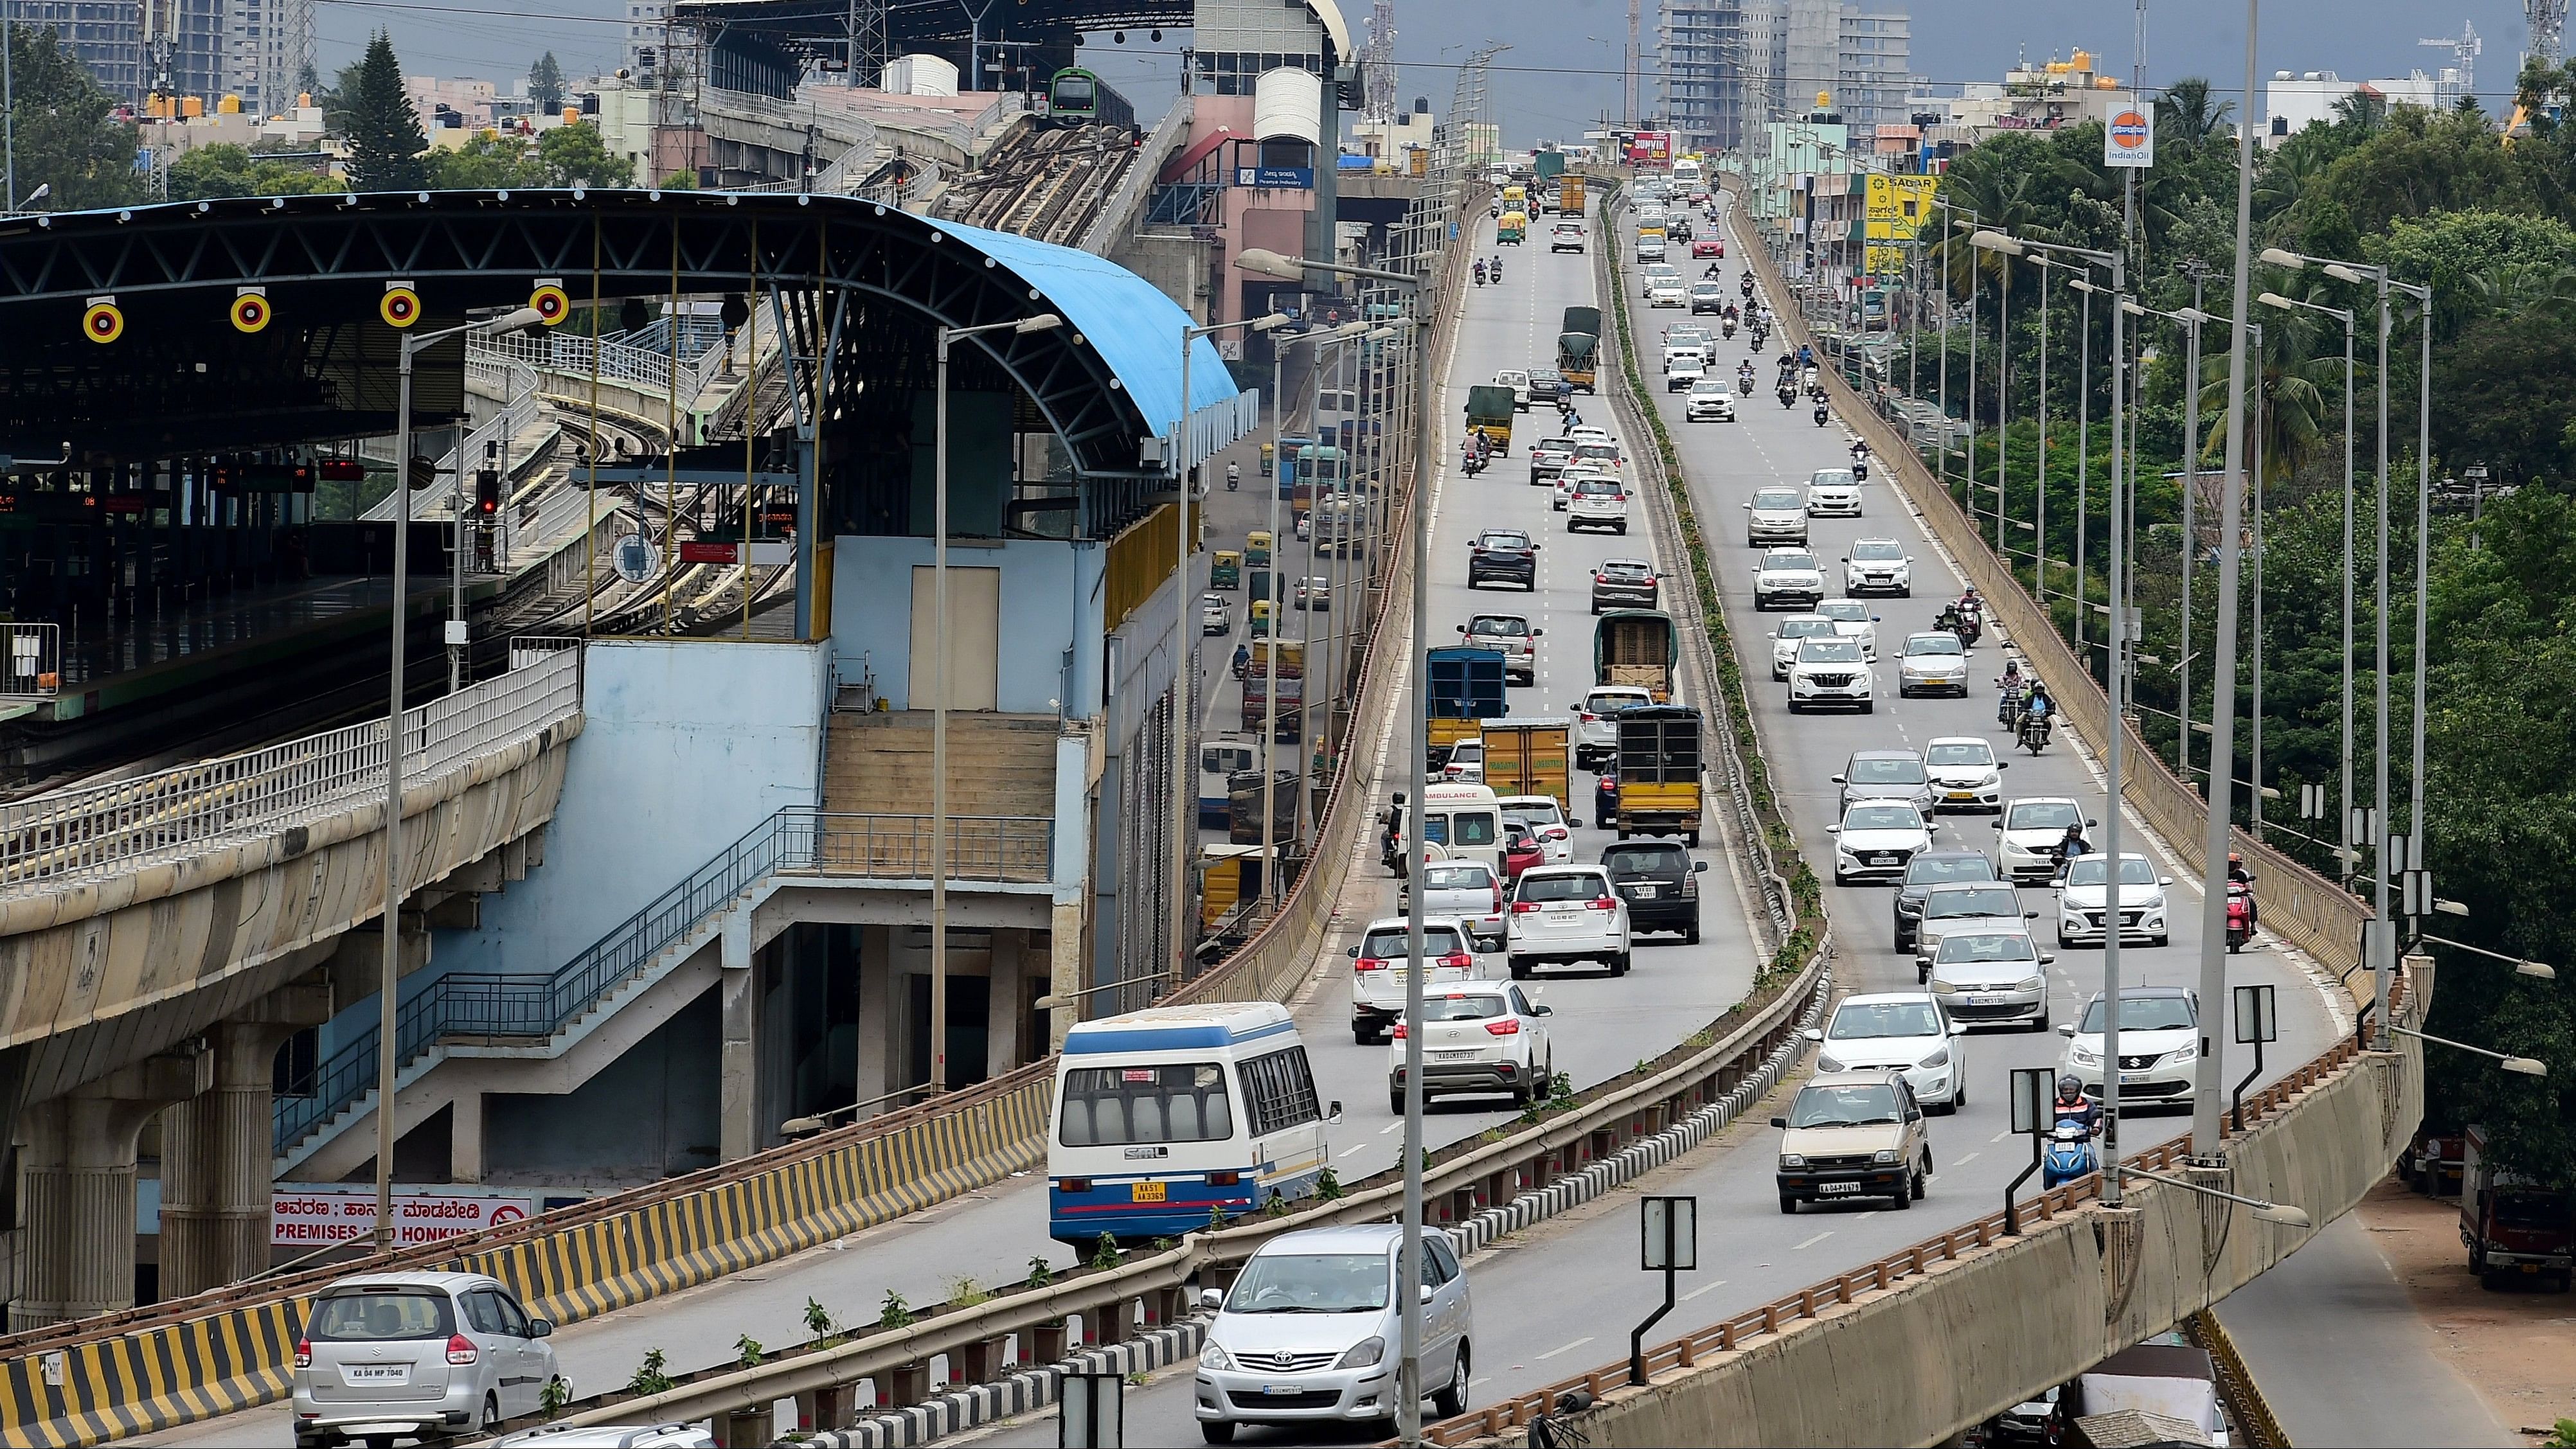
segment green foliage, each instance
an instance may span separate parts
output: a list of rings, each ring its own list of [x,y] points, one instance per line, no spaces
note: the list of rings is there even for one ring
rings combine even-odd
[[[680,169],[666,174],[656,184],[656,189],[667,190],[697,190],[700,186],[695,171]]]
[[[354,75],[344,71],[340,97],[350,149],[347,167],[351,188],[360,191],[398,191],[423,189],[430,184],[430,168],[421,154],[429,148],[417,115],[403,89],[401,69],[387,34],[380,31],[372,38]]]
[[[1029,1261],[1030,1270],[1026,1280],[1027,1285],[1032,1288],[1044,1288],[1053,1282],[1053,1270],[1045,1256],[1033,1256]]]
[[[547,185],[547,173],[522,137],[475,135],[458,148],[433,148],[424,159],[431,190],[488,190],[538,188]]]
[[[2541,1449],[2576,1449],[2576,1418],[2559,1417],[2555,1422],[2550,1435],[2541,1442]]]
[[[528,74],[529,93],[534,106],[541,111],[556,112],[566,103],[566,84],[564,74],[554,54],[549,49],[533,64]]]
[[[344,184],[308,162],[273,159],[241,145],[220,144],[199,147],[174,160],[167,169],[168,199],[176,201],[234,197],[263,197],[332,193],[344,190]]]
[[[883,1296],[878,1327],[889,1330],[907,1327],[916,1321],[917,1317],[903,1296],[889,1288]]]
[[[833,1318],[829,1310],[816,1299],[810,1297],[806,1300],[803,1310],[803,1322],[812,1339],[818,1343],[833,1334],[835,1327]]]
[[[553,128],[540,133],[535,151],[550,186],[628,187],[633,183],[633,162],[607,152],[596,125],[581,123]]]
[[[1212,1203],[1209,1212],[1208,1226],[1211,1231],[1220,1231],[1229,1226],[1231,1220],[1222,1203]]]
[[[559,1375],[550,1378],[541,1390],[540,1403],[540,1414],[543,1419],[552,1420],[561,1414],[571,1401],[570,1384]]]
[[[1319,1171],[1316,1193],[1317,1198],[1322,1201],[1337,1201],[1345,1196],[1345,1190],[1339,1180],[1337,1172],[1329,1165]]]
[[[1295,1211],[1289,1198],[1284,1194],[1275,1194],[1263,1204],[1263,1211],[1265,1215],[1274,1219],[1287,1217]]]
[[[748,1368],[756,1367],[764,1360],[764,1347],[757,1341],[745,1334],[737,1337],[737,1367]]]
[[[1105,1270],[1117,1268],[1121,1256],[1121,1251],[1113,1235],[1103,1232],[1098,1238],[1088,1264],[1092,1269]]]
[[[70,211],[142,200],[143,189],[134,166],[137,144],[136,127],[113,118],[115,102],[76,55],[63,46],[53,26],[36,27],[21,21],[10,32],[15,172],[19,202],[42,185],[51,189],[33,209]]]
[[[970,1276],[959,1275],[948,1282],[948,1305],[956,1307],[970,1307],[990,1301],[993,1293],[978,1286]]]
[[[665,1392],[675,1386],[667,1371],[667,1358],[663,1350],[656,1347],[647,1350],[640,1365],[630,1377],[627,1387],[629,1393],[639,1396],[647,1396]]]

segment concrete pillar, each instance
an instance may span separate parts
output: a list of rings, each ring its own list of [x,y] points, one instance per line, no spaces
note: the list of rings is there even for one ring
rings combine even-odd
[[[1048,962],[1050,992],[1061,1004],[1048,1010],[1048,1054],[1059,1052],[1072,1026],[1081,1020],[1081,999],[1073,994],[1083,990],[1083,944],[1086,938],[1082,900],[1058,900],[1052,908]]]
[[[479,1183],[484,1180],[485,1163],[484,1152],[485,1138],[484,1093],[475,1089],[458,1089],[451,1102],[450,1181],[461,1184]]]
[[[757,1017],[759,1000],[756,955],[751,946],[749,911],[739,908],[730,913],[720,928],[722,1030],[720,1064],[720,1158],[725,1161],[737,1160],[758,1150],[761,1134],[758,1118]]]
[[[896,1007],[892,988],[894,965],[893,927],[871,924],[860,928],[858,1015],[856,1035],[856,1100],[881,1104],[861,1111],[860,1117],[876,1115],[886,1109],[880,1100],[894,1087],[894,1071]]]
[[[212,1085],[212,1059],[205,1054],[169,1054],[146,1059],[60,1098],[33,1104],[19,1118],[22,1293],[10,1306],[11,1332],[132,1307],[134,1301],[137,1138],[142,1126],[172,1102],[193,1098]]]
[[[318,975],[275,992],[208,1032],[210,1088],[169,1108],[163,1122],[160,1283],[164,1299],[184,1297],[250,1277],[270,1265],[269,1215],[273,1154],[273,1065],[278,1048],[298,1030],[320,1024],[331,1016],[332,994],[328,979]]]
[[[987,1050],[984,1073],[987,1079],[1005,1074],[1023,1060],[1018,1038],[1021,1019],[1020,1007],[1027,933],[1026,929],[998,929],[993,932],[988,969]]]

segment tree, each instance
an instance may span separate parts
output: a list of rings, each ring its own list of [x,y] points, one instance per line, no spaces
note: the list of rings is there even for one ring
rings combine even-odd
[[[695,190],[700,188],[697,174],[692,170],[681,168],[673,171],[662,177],[657,184],[658,189],[667,190]]]
[[[140,199],[144,191],[134,164],[137,151],[136,127],[113,119],[114,102],[77,57],[64,48],[52,26],[37,30],[22,24],[11,28],[12,113],[18,195],[21,199],[41,185],[52,188],[38,205],[46,209],[67,210],[115,205]]]
[[[427,187],[440,190],[494,190],[542,188],[552,184],[544,166],[533,157],[525,143],[517,137],[476,135],[459,148],[433,150],[426,159]]]
[[[2234,108],[2233,101],[2213,102],[2211,84],[2207,78],[2190,77],[2178,80],[2168,87],[2164,98],[2156,102],[2156,120],[2160,136],[2168,136],[2183,149],[2198,149],[2225,125]]]
[[[428,142],[403,86],[401,71],[387,33],[380,31],[371,39],[352,84],[345,84],[340,98],[345,109],[350,152],[347,169],[353,191],[419,190],[429,185],[430,167],[422,157]]]
[[[538,156],[548,176],[548,184],[556,186],[625,187],[633,185],[633,162],[607,152],[597,127],[587,124],[557,126],[540,134],[537,145]]]
[[[566,90],[565,78],[556,57],[549,51],[542,55],[529,71],[528,79],[530,98],[538,110],[549,112],[559,111],[565,102]]]
[[[211,145],[194,148],[168,167],[168,199],[176,201],[231,197],[303,195],[336,192],[345,189],[340,181],[315,170],[311,164],[273,159],[240,145]]]
[[[323,90],[316,69],[309,60],[299,66],[296,84],[299,95],[313,98],[311,103],[318,104]]]

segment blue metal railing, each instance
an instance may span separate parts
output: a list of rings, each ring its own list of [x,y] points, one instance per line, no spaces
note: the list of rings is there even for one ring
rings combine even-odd
[[[564,1029],[767,876],[789,870],[900,880],[928,879],[931,835],[929,816],[826,814],[810,807],[791,807],[774,814],[552,973],[447,973],[400,1004],[396,1022],[397,1063],[407,1065],[441,1041],[464,1039],[545,1040]],[[1036,817],[965,817],[951,820],[948,877],[954,881],[1044,883],[1053,875],[1053,820]],[[310,1095],[277,1097],[273,1111],[274,1146],[282,1152],[365,1096],[378,1082],[380,1029],[369,1026],[316,1067]]]

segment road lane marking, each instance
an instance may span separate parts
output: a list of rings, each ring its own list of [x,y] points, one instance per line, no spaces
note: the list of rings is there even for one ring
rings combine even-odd
[[[1400,1120],[1381,1129],[1378,1135],[1382,1135],[1402,1129],[1406,1124]]]
[[[1535,1359],[1543,1361],[1561,1355],[1594,1341],[1593,1336],[1584,1336],[1557,1348],[1535,1355]]]
[[[1347,1149],[1342,1153],[1338,1155],[1341,1157],[1346,1158],[1359,1152],[1364,1148],[1365,1144],[1358,1144]]]
[[[1792,1251],[1800,1251],[1819,1243],[1834,1235],[1834,1230],[1827,1230],[1793,1246]]]
[[[1969,1162],[1974,1160],[1982,1154],[1977,1151],[1971,1151],[1954,1160],[1954,1165],[1963,1166]]]
[[[1990,1143],[1999,1143],[2005,1140],[2013,1134],[2008,1128],[2005,1132],[2000,1132],[1990,1139]]]
[[[1690,1301],[1725,1286],[1728,1280],[1716,1280],[1689,1293],[1681,1295],[1680,1301]]]

